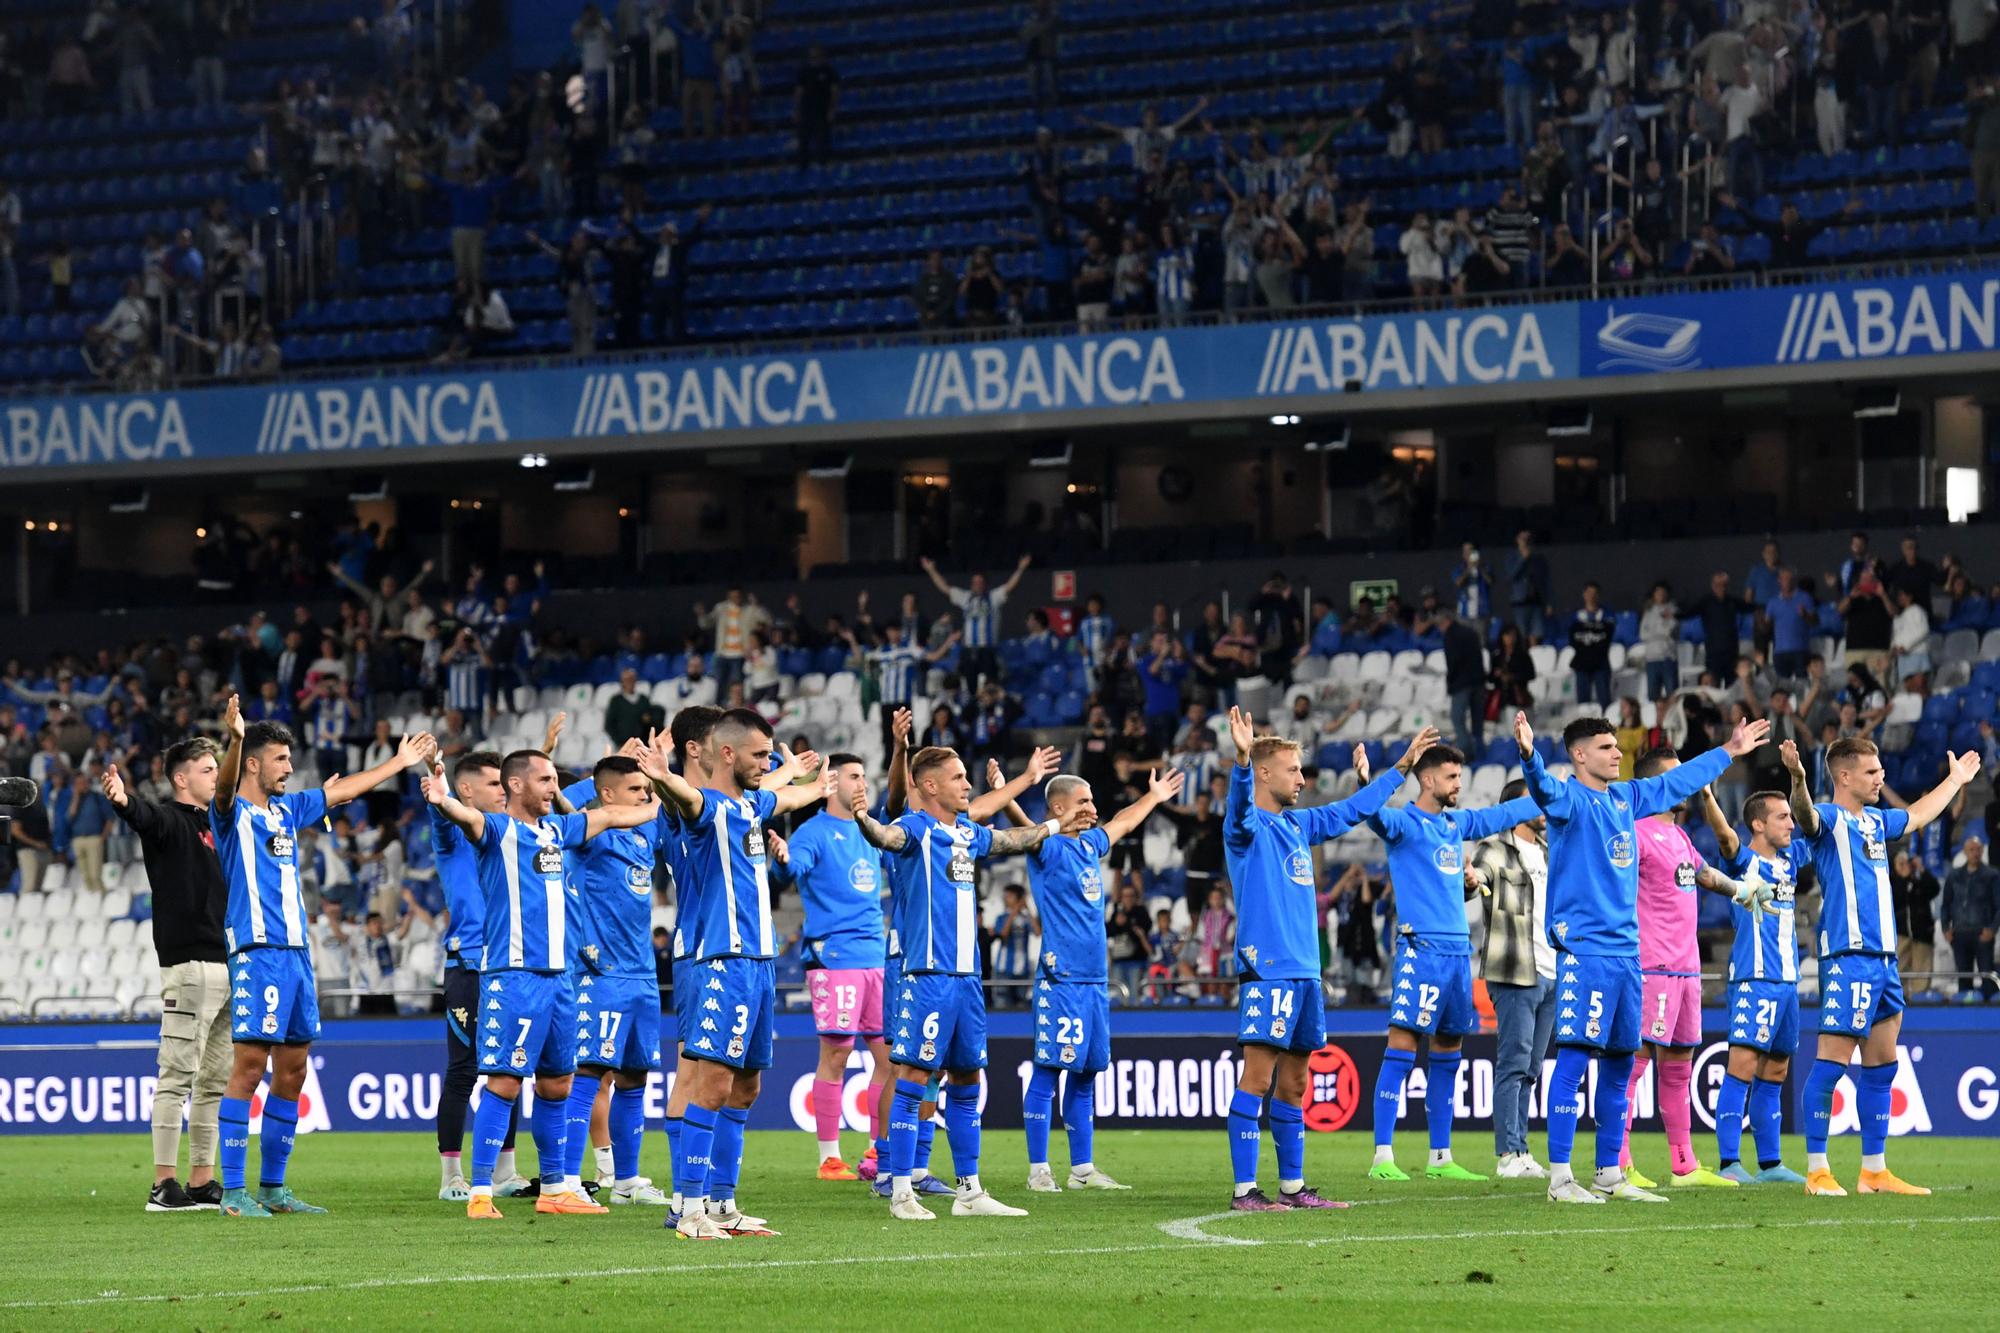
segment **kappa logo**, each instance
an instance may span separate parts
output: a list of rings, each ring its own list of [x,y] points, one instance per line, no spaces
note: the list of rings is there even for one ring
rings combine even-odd
[[[502,1010],[502,1004],[497,1000],[489,1000],[487,1007],[489,1012]]]
[[[233,998],[240,999],[247,999],[251,997],[248,991],[240,987],[233,993]]]
[[[704,1051],[713,1052],[714,1048],[712,1040],[707,1036],[702,1036],[696,1041],[695,1046],[699,1049]]]
[[[1407,1010],[1399,1008],[1392,1013],[1392,1021],[1401,1022],[1407,1021]]]
[[[699,1026],[702,1031],[707,1032],[715,1032],[720,1030],[713,1019],[704,1018]]]
[[[487,1031],[498,1031],[500,1027],[499,1019],[495,1018],[489,1017],[485,1026]]]
[[[719,979],[711,978],[706,987],[707,990],[713,992],[722,992],[725,988]]]
[[[489,1036],[484,1043],[485,1047],[491,1049],[497,1049],[500,1044],[497,1038]]]
[[[703,1008],[708,1011],[715,1012],[720,1012],[720,1004],[711,996],[704,1001]]]
[[[504,988],[502,983],[496,979],[490,983],[488,987],[489,993],[498,993],[502,992]]]
[[[1415,974],[1415,970],[1412,963],[1406,960],[1400,970],[1401,974],[1405,976],[1411,976]]]
[[[235,1009],[235,1016],[241,1018],[247,1018],[250,1014],[250,1009],[246,1006],[239,1005]]]

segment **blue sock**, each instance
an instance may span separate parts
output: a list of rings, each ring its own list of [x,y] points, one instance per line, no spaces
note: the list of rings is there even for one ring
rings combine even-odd
[[[298,1101],[267,1096],[263,1110],[262,1138],[259,1180],[263,1187],[279,1187],[284,1185],[288,1163],[296,1141],[298,1113]],[[1883,1120],[1886,1134],[1887,1117],[1885,1109]]]
[[[1846,1071],[1845,1064],[1824,1059],[1816,1059],[1806,1081],[1802,1098],[1802,1117],[1808,1152],[1826,1153],[1832,1101],[1837,1084]]]
[[[248,1099],[223,1097],[218,1106],[219,1154],[224,1189],[240,1189],[246,1186],[250,1107]]]
[[[1741,1139],[1747,1098],[1750,1092],[1750,1082],[1726,1073],[1719,1093],[1715,1110],[1717,1148],[1720,1166],[1724,1168],[1741,1160]]]
[[[912,1165],[914,1174],[929,1171],[934,1138],[939,1118],[935,1113],[931,1118],[921,1119],[917,1122],[914,1159]],[[942,1112],[947,1103],[944,1098],[934,1097],[929,1099]]]
[[[977,1087],[958,1087],[952,1089],[948,1097],[941,1099],[940,1108],[945,1120],[955,1175],[960,1180],[977,1175],[981,1150],[981,1122]]]
[[[614,1088],[609,1110],[609,1127],[612,1143],[615,1179],[628,1180],[638,1176],[641,1146],[643,1136],[645,1087]]]
[[[1783,1083],[1759,1080],[1750,1089],[1748,1116],[1761,1168],[1768,1169],[1782,1164],[1783,1154],[1781,1139]]]
[[[1080,1165],[1094,1163],[1094,1075],[1086,1072],[1069,1074],[1063,1100],[1063,1118],[1068,1137],[1072,1169]]]
[[[1625,1143],[1628,1090],[1636,1054],[1627,1052],[1619,1055],[1605,1054],[1599,1057],[1599,1081],[1596,1111],[1596,1165],[1599,1170],[1619,1167]]]
[[[1861,1069],[1857,1097],[1857,1110],[1860,1120],[1861,1146],[1864,1155],[1881,1154],[1886,1148],[1892,1111],[1892,1084],[1898,1067],[1892,1064],[1865,1067]]]
[[[1401,1094],[1407,1078],[1415,1063],[1415,1052],[1389,1049],[1384,1052],[1375,1087],[1374,1122],[1374,1142],[1377,1148],[1391,1146],[1400,1109]]]
[[[565,1104],[565,1136],[561,1174],[565,1177],[581,1175],[584,1152],[590,1138],[590,1121],[602,1079],[579,1072],[573,1076],[571,1090]]]
[[[566,1147],[569,1137],[566,1103],[539,1101],[531,1120],[531,1131],[537,1154],[537,1169],[542,1188],[548,1188],[552,1182],[559,1182],[566,1173]]]
[[[1274,1096],[1269,1104],[1269,1116],[1281,1190],[1289,1182],[1302,1181],[1304,1175],[1305,1135],[1302,1107],[1285,1102]]]
[[[1024,1093],[1023,1114],[1028,1160],[1032,1164],[1046,1164],[1049,1156],[1050,1124],[1059,1077],[1056,1071],[1037,1066],[1032,1069],[1029,1083]]]
[[[744,1144],[744,1135],[748,1117],[748,1109],[724,1107],[717,1112],[710,1156],[711,1162],[707,1175],[706,1196],[712,1200],[733,1200],[736,1192]]]
[[[670,1155],[669,1159],[670,1177],[674,1193],[681,1193],[680,1184],[683,1178],[681,1162],[680,1140],[682,1131],[682,1116],[666,1116],[664,1120],[664,1128],[669,1141]]]
[[[1587,1077],[1592,1053],[1581,1047],[1559,1047],[1552,1079],[1545,1093],[1548,1152],[1551,1165],[1567,1165],[1571,1162],[1574,1142],[1581,1117],[1580,1092]]]
[[[889,1131],[889,1169],[893,1178],[914,1176],[920,1134],[919,1116],[924,1094],[923,1085],[898,1078],[892,1098]]]
[[[1263,1098],[1240,1089],[1233,1094],[1227,1117],[1230,1152],[1235,1183],[1238,1187],[1251,1186],[1256,1183],[1261,1144],[1260,1118],[1263,1110]]]
[[[676,1190],[686,1201],[704,1197],[718,1113],[691,1103],[684,1110],[678,1141],[680,1150],[676,1176]]]
[[[1433,1151],[1450,1151],[1455,1109],[1457,1075],[1462,1063],[1462,1054],[1458,1050],[1442,1054],[1434,1050],[1429,1055],[1427,1066],[1426,1112],[1430,1147]]]
[[[511,1099],[501,1097],[489,1087],[483,1093],[473,1120],[473,1157],[470,1183],[475,1186],[491,1187],[498,1159],[517,1113],[518,1097]]]

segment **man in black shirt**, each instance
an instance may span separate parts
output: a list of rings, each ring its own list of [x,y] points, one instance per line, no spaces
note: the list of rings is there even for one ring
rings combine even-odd
[[[1440,613],[1447,692],[1450,699],[1455,744],[1467,755],[1476,755],[1483,747],[1483,729],[1485,721],[1485,687],[1487,672],[1484,644],[1475,624],[1448,610]]]
[[[1191,921],[1198,921],[1210,893],[1223,872],[1222,819],[1208,791],[1196,792],[1191,808],[1162,803],[1156,810],[1176,825],[1176,841],[1182,855],[1185,878],[1185,900]]]
[[[838,102],[838,74],[827,61],[822,47],[815,42],[809,49],[807,62],[799,69],[794,105],[798,137],[798,164],[802,170],[816,159],[823,162],[830,156],[832,126]]]
[[[1852,589],[1836,608],[1845,622],[1846,665],[1864,663],[1877,654],[1886,653],[1891,645],[1895,612],[1881,581],[1872,570],[1865,569],[1856,579]]]
[[[1903,538],[1900,548],[1900,560],[1885,570],[1884,577],[1890,591],[1894,592],[1907,590],[1917,605],[1929,609],[1932,590],[1940,582],[1937,566],[1920,555],[1917,538],[1911,536]]]
[[[1718,570],[1711,579],[1711,593],[1689,610],[1689,614],[1701,621],[1704,631],[1706,672],[1714,677],[1715,683],[1727,689],[1735,681],[1735,666],[1740,654],[1737,616],[1742,607],[1740,601],[1730,595],[1728,573]]]
[[[101,782],[104,795],[139,838],[153,898],[153,931],[161,978],[162,1008],[158,1082],[151,1114],[156,1180],[146,1207],[149,1212],[217,1209],[223,1192],[214,1177],[218,1143],[217,1112],[231,1070],[230,999],[224,927],[228,891],[215,852],[208,811],[215,794],[218,760],[214,744],[202,738],[176,743],[164,756],[175,799],[163,807],[126,788],[116,765],[108,767]],[[183,1190],[176,1178],[183,1106],[190,1094],[190,1184]]]
[[[1809,223],[1804,220],[1795,205],[1788,199],[1782,206],[1777,222],[1763,221],[1750,216],[1733,195],[1718,191],[1717,200],[1726,206],[1742,211],[1749,226],[1768,237],[1771,243],[1770,269],[1781,270],[1804,268],[1816,262],[1808,255],[1809,246],[1832,222]],[[1858,199],[1849,199],[1839,216],[1843,220],[1863,207]]]
[[[1583,606],[1574,616],[1569,628],[1569,640],[1572,651],[1572,668],[1575,674],[1577,702],[1581,704],[1593,702],[1605,707],[1611,704],[1611,676],[1609,653],[1615,622],[1613,616],[1600,605],[1600,587],[1592,581],[1583,588]]]

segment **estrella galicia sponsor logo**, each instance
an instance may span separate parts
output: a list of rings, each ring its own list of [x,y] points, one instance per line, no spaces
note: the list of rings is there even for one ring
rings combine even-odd
[[[265,398],[254,452],[268,454],[504,442],[512,438],[492,381],[445,380],[412,384],[325,386],[275,389]]]
[[[684,431],[786,426],[832,422],[838,419],[819,358],[778,358],[757,361],[717,362],[662,369],[596,372],[584,376],[571,431],[577,437],[604,437]]]
[[[1122,337],[1071,339],[1050,343],[1025,342],[969,348],[948,347],[920,352],[914,365],[903,413],[904,417],[939,417],[995,412],[1126,406],[1179,401],[1187,396],[1168,339],[1155,335],[1146,338]]]

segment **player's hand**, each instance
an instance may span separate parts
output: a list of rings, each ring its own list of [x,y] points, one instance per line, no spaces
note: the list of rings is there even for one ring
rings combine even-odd
[[[640,741],[638,737],[634,736],[629,738],[614,751],[609,746],[607,741],[606,751],[607,755],[615,754],[619,756],[636,760],[647,751],[648,746]]]
[[[891,727],[892,737],[897,745],[906,749],[913,729],[914,720],[913,711],[906,707],[901,707],[896,710],[892,717]]]
[[[1254,736],[1254,729],[1251,713],[1236,706],[1232,706],[1229,713],[1229,732],[1237,752],[1237,762],[1247,764]]]
[[[1062,756],[1061,751],[1051,746],[1038,747],[1031,755],[1026,770],[1029,776],[1031,785],[1039,783],[1051,775],[1060,771]]]
[[[1978,775],[1981,764],[1980,756],[1976,751],[1968,750],[1958,755],[1948,755],[1949,775],[1961,788],[1971,783]]]
[[[1440,733],[1436,727],[1430,725],[1418,733],[1395,766],[1405,777],[1412,771],[1418,759],[1426,752],[1440,742]]]
[[[226,729],[233,738],[239,741],[243,738],[245,731],[245,723],[241,712],[239,696],[231,693],[224,710],[223,722]]]
[[[1148,776],[1148,791],[1160,804],[1177,798],[1185,786],[1186,774],[1184,770],[1174,768],[1170,769],[1154,769]]]
[[[440,804],[446,796],[446,784],[442,767],[436,767],[420,781],[420,786],[425,800],[432,805]]]
[[[1770,724],[1768,720],[1760,718],[1738,724],[1724,748],[1731,757],[1741,757],[1748,754],[1763,744],[1768,738]]]
[[[997,791],[1004,787],[1007,781],[1003,770],[998,760],[994,758],[988,758],[985,775],[990,790]]]
[[[1788,739],[1781,743],[1780,748],[1781,759],[1786,769],[1795,776],[1802,776],[1804,772],[1802,761],[1795,741]]]
[[[1365,785],[1372,779],[1372,768],[1366,752],[1365,743],[1356,743],[1352,753],[1352,763],[1360,784]]]
[[[542,749],[543,753],[552,757],[557,747],[558,741],[566,723],[567,711],[557,711],[549,720]]]
[[[767,854],[781,864],[789,865],[789,848],[783,837],[774,831],[766,829],[764,833]]]
[[[1524,760],[1533,753],[1534,734],[1526,712],[1517,710],[1513,726],[1513,733],[1521,756]]]
[[[1464,874],[1464,882],[1467,888],[1473,890],[1486,897],[1492,897],[1492,888],[1483,872],[1474,867],[1468,867]]]
[[[437,748],[436,740],[427,732],[404,736],[399,745],[397,756],[399,767],[405,769],[428,765]]]
[[[793,770],[791,780],[795,782],[819,772],[824,766],[820,755],[814,751],[808,749],[796,752],[782,749],[787,765]]]
[[[667,767],[658,748],[654,746],[649,748],[639,748],[631,755],[643,776],[654,784],[664,784],[667,774]]]
[[[123,808],[128,800],[116,763],[107,765],[100,784],[104,795],[115,806]]]

